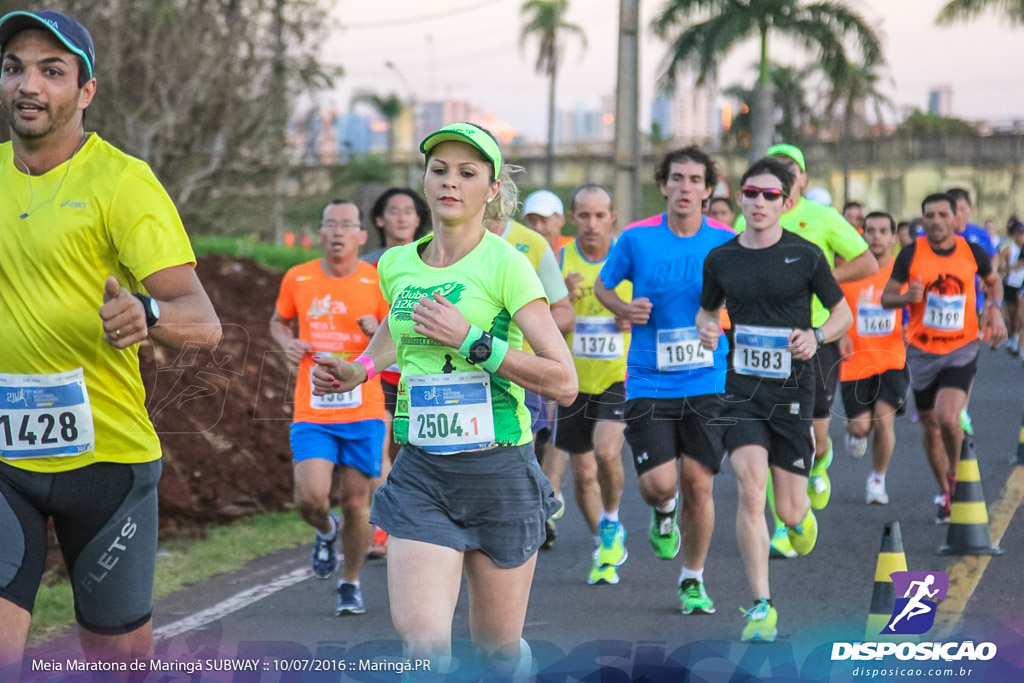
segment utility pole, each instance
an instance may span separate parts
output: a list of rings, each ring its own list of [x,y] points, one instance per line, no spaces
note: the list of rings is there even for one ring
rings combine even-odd
[[[642,210],[639,178],[640,152],[640,143],[638,115],[639,89],[639,43],[638,39],[639,17],[639,0],[619,0],[620,8],[614,151],[615,174],[614,189],[616,210],[623,224],[640,219]]]

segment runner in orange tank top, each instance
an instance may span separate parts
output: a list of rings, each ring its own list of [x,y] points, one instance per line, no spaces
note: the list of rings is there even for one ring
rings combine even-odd
[[[924,434],[924,447],[941,492],[934,500],[939,509],[937,523],[948,523],[950,511],[950,500],[956,481],[956,470],[964,434],[960,414],[965,406],[976,371],[979,346],[978,322],[973,310],[975,295],[975,274],[980,278],[985,290],[986,302],[983,313],[983,338],[990,344],[1001,344],[1008,335],[1001,311],[1003,295],[1002,284],[983,248],[968,242],[955,234],[956,202],[948,195],[939,193],[927,196],[922,203],[925,236],[903,249],[896,259],[891,277],[881,297],[882,306],[891,310],[909,306],[907,365]]]

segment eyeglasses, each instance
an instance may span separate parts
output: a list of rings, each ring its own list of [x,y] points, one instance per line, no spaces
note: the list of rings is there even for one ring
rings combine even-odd
[[[339,223],[332,220],[322,222],[321,229],[324,230],[337,230],[335,229],[348,230],[358,229],[362,226],[357,222],[345,221]]]
[[[764,197],[765,201],[774,201],[786,198],[787,194],[780,189],[776,188],[765,188],[749,185],[744,185],[741,190],[743,196],[749,199],[756,199],[759,195]]]

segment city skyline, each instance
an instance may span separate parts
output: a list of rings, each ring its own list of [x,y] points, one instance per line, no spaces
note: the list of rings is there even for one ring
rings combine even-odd
[[[326,62],[344,67],[345,73],[333,90],[317,96],[319,105],[344,110],[355,91],[393,92],[406,101],[466,100],[517,128],[529,142],[546,139],[547,78],[534,72],[535,44],[529,41],[521,52],[519,45],[522,0],[446,0],[427,5],[413,0],[394,0],[383,6],[366,6],[345,0],[339,3],[334,19],[338,25],[321,51]],[[934,26],[934,19],[945,0],[886,3],[882,0],[853,0],[845,3],[860,13],[881,36],[892,80],[882,86],[900,111],[913,107],[927,111],[930,91],[943,86],[952,90],[951,113],[967,120],[1024,120],[1024,79],[1007,76],[1015,71],[1004,66],[1015,64],[1013,40],[1022,34],[1003,27],[993,16],[948,28]],[[568,20],[581,26],[587,34],[588,48],[584,51],[571,39],[560,69],[557,106],[560,111],[601,110],[601,98],[614,90],[619,3],[614,0],[578,0],[570,5]],[[651,35],[648,26],[665,2],[641,1],[640,126],[649,129],[652,103],[657,95],[656,78],[668,47]],[[752,39],[730,54],[720,65],[718,87],[752,84],[758,45]],[[807,64],[809,56],[781,38],[771,39],[770,54],[774,62],[790,65]],[[692,86],[693,78],[683,78],[682,86]]]

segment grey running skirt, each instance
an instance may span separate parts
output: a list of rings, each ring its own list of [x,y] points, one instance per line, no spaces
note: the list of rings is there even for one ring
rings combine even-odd
[[[442,455],[428,453],[415,446],[404,445],[399,452],[386,482],[374,494],[370,521],[393,536],[452,548],[458,551],[480,550],[500,568],[513,568],[524,564],[539,548],[545,539],[545,520],[560,507],[550,484],[537,463],[532,444]]]

